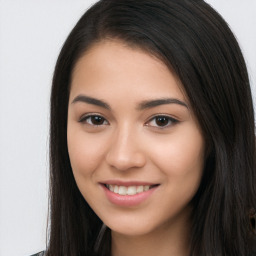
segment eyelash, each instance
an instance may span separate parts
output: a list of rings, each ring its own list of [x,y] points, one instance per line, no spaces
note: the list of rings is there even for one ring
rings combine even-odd
[[[81,123],[85,123],[89,125],[98,127],[104,125],[108,125],[109,123],[103,116],[96,114],[90,114],[86,115],[82,117],[81,118],[79,121]],[[103,123],[101,124],[93,124],[92,122],[92,118],[98,118],[102,120],[103,122]],[[106,122],[108,123],[106,124],[104,124],[105,121]],[[90,120],[90,122],[87,121]]]
[[[174,125],[178,123],[179,121],[176,119],[167,115],[157,115],[150,118],[150,120],[146,122],[145,126],[154,127],[160,129],[164,129]],[[97,127],[105,125],[109,125],[109,123],[103,116],[96,114],[89,114],[84,116],[78,121],[81,123],[85,123],[89,125]],[[157,120],[155,119],[159,119],[158,122],[161,118],[165,123],[167,120],[167,124],[164,124],[162,127],[161,125],[157,125]],[[93,118],[99,118],[97,119],[103,123],[97,124],[93,124],[92,119]],[[155,124],[154,125],[150,125],[151,121],[152,122],[154,121]]]
[[[146,126],[150,126],[155,128],[162,129],[169,128],[169,127],[174,125],[178,123],[179,121],[176,119],[167,115],[161,114],[163,115],[157,115],[152,117],[146,124]],[[165,124],[162,126],[156,124],[156,119],[163,119],[169,123]],[[149,125],[150,122],[153,122],[153,120],[156,125]]]

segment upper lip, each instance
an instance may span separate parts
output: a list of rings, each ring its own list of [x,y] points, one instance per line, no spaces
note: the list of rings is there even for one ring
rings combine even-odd
[[[114,180],[108,180],[104,181],[98,183],[111,185],[126,186],[147,186],[158,185],[158,183],[147,182],[143,181],[130,181]]]

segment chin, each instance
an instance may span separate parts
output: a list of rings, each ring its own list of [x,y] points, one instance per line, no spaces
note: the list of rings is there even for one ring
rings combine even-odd
[[[124,226],[120,227],[115,227],[111,228],[110,226],[111,231],[124,236],[134,236],[134,237],[138,236],[142,236],[150,233],[151,230],[149,228],[145,227],[136,227],[128,226]]]
[[[108,222],[105,222],[105,223],[112,231],[113,232],[123,235],[128,236],[141,236],[149,233],[153,231],[154,229],[154,225],[153,227],[152,222],[150,223],[146,221],[137,220],[135,221],[128,221],[128,217],[126,220],[116,220]]]

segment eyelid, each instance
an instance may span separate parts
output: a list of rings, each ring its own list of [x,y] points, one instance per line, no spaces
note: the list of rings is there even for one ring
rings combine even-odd
[[[172,116],[171,116],[167,114],[157,114],[155,115],[150,117],[146,123],[145,122],[145,126],[154,127],[152,128],[161,129],[169,128],[175,125],[180,122],[180,121]],[[168,124],[164,126],[150,125],[148,124],[151,122],[155,119],[159,117],[163,117],[169,119],[169,120],[171,123],[172,124]]]
[[[97,113],[88,113],[83,115],[79,118],[78,122],[81,123],[86,122],[86,121],[88,118],[97,116],[103,118],[105,122],[106,120],[107,124],[107,125],[109,125],[109,121],[101,114]],[[94,126],[99,126],[106,125],[106,124],[98,125],[88,124]]]

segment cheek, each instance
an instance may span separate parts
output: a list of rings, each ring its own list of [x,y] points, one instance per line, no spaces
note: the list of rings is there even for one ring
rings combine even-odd
[[[94,170],[97,168],[101,161],[99,161],[103,158],[105,146],[102,144],[102,140],[100,136],[93,135],[91,136],[85,135],[87,134],[80,130],[68,129],[67,137],[68,145],[68,150],[72,169],[75,176],[79,175],[86,176],[93,174]]]
[[[182,132],[182,130],[174,135],[171,135],[167,140],[166,138],[159,143],[155,143],[151,142],[155,147],[151,148],[152,152],[151,153],[154,164],[158,166],[161,171],[169,178],[169,182],[178,184],[181,186],[185,185],[198,187],[201,180],[202,173],[204,166],[204,152],[205,150],[204,141],[198,129],[187,129]]]

